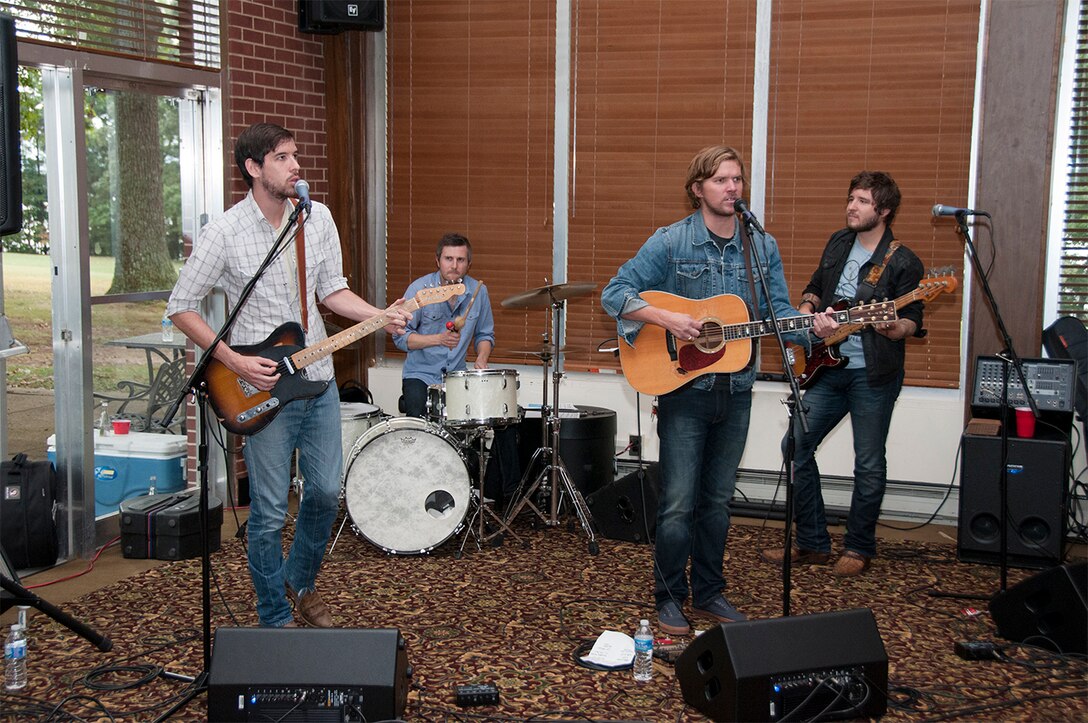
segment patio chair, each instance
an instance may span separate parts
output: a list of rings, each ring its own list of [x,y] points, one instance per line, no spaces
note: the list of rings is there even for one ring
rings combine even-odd
[[[128,379],[117,383],[118,394],[94,393],[95,401],[111,403],[121,402],[110,416],[115,419],[130,419],[132,431],[184,433],[184,413],[176,414],[168,429],[161,426],[161,417],[181,393],[186,378],[185,357],[180,357],[171,361],[159,364],[149,385]]]

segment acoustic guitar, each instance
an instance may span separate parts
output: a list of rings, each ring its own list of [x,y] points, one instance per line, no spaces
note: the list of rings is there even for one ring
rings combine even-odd
[[[837,368],[847,363],[848,358],[841,355],[838,350],[838,345],[861,328],[861,324],[845,324],[834,331],[832,335],[812,345],[810,352],[806,355],[804,347],[794,344],[787,344],[791,360],[791,372],[801,388],[807,387],[827,368]],[[958,281],[949,269],[939,276],[934,272],[920,283],[918,288],[894,300],[893,304],[897,311],[907,305],[916,301],[931,301],[942,293],[951,293],[958,287]]]
[[[660,291],[644,291],[639,295],[651,305],[671,311],[685,313],[702,322],[702,329],[695,341],[680,340],[665,328],[651,324],[645,324],[635,339],[634,346],[620,342],[620,359],[623,372],[629,383],[640,393],[655,395],[670,392],[705,374],[737,372],[748,365],[752,354],[752,338],[773,334],[774,329],[770,321],[750,321],[746,303],[739,296],[728,294],[695,300]],[[895,306],[886,300],[835,312],[834,317],[839,324],[855,323],[866,324],[893,321],[896,317]],[[813,327],[814,314],[779,319],[777,326],[781,332],[803,331]]]
[[[264,341],[253,345],[233,347],[234,351],[251,356],[259,356],[276,361],[280,378],[270,391],[260,391],[216,359],[210,362],[205,373],[211,405],[224,427],[234,434],[253,435],[271,422],[283,407],[292,401],[316,397],[325,391],[329,382],[307,380],[301,373],[304,368],[328,356],[340,348],[365,337],[389,323],[389,314],[383,313],[340,332],[312,346],[303,349],[305,335],[300,325],[294,322],[285,323],[272,332]],[[423,306],[442,302],[465,293],[465,286],[459,283],[420,290],[401,307],[412,313]]]

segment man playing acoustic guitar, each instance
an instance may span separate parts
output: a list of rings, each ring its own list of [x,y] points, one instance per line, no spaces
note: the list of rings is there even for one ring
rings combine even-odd
[[[668,292],[649,298],[732,299],[743,314],[745,303],[761,319],[770,303],[780,318],[796,317],[800,313],[791,307],[777,243],[772,237],[758,232],[750,239],[733,206],[742,197],[748,179],[738,151],[726,146],[711,146],[700,151],[690,162],[685,188],[695,213],[654,233],[631,260],[625,262],[602,292],[602,307],[617,320],[621,343],[638,347],[644,323],[666,329],[668,353],[662,344],[661,355],[685,364],[682,376],[693,380],[658,396],[661,485],[654,554],[655,598],[660,628],[673,635],[686,635],[691,629],[682,609],[690,592],[685,569],[690,556],[693,611],[722,623],[747,619],[724,597],[724,551],[730,522],[729,505],[735,489],[737,469],[746,443],[755,370],[749,359],[751,340],[745,338],[743,359],[724,373],[703,373],[725,354],[721,333],[721,321],[745,322],[747,318],[710,320],[708,315],[695,315],[649,303],[642,292]],[[760,274],[766,278],[771,297],[768,301],[754,275],[749,243],[759,244]]]
[[[333,618],[313,586],[339,506],[342,457],[339,404],[336,384],[329,384],[315,397],[298,399],[279,407],[269,422],[247,437],[243,451],[249,478],[251,504],[247,526],[249,568],[256,593],[259,624],[271,627],[294,626],[292,607],[307,626],[332,627]],[[232,308],[292,214],[300,168],[294,135],[278,125],[258,123],[241,132],[234,146],[235,160],[250,191],[242,200],[203,228],[166,307],[172,321],[196,344],[206,349],[217,333],[200,316],[200,303],[215,286],[222,286]],[[342,268],[339,236],[328,208],[316,201],[292,244],[272,263],[241,310],[231,334],[230,345],[221,342],[210,352],[221,366],[236,375],[237,386],[261,392],[272,390],[281,378],[278,361],[260,355],[241,353],[235,349],[263,341],[285,322],[301,322],[307,345],[316,345],[327,338],[317,301],[340,315],[361,321],[384,315],[388,319],[387,331],[400,332],[411,315],[398,302],[384,313],[349,290]],[[294,540],[285,560],[282,545],[282,530],[288,507],[292,455],[296,449],[307,489],[298,510]],[[334,377],[332,360],[326,356],[302,370],[309,382],[326,382]]]
[[[841,343],[840,353],[849,359],[842,367],[825,369],[804,394],[802,405],[807,410],[808,434],[798,429],[795,453],[794,511],[798,544],[791,552],[791,563],[823,565],[830,561],[831,540],[828,532],[815,452],[822,441],[849,413],[851,420],[855,458],[854,486],[843,550],[832,571],[840,578],[864,574],[876,552],[875,530],[886,484],[886,441],[893,409],[902,386],[906,336],[922,336],[923,302],[918,300],[901,308],[896,320],[864,327]],[[804,291],[799,309],[809,314],[839,299],[897,298],[917,288],[924,274],[923,264],[914,253],[894,240],[891,227],[902,197],[896,183],[886,173],[863,171],[851,180],[846,207],[846,227],[830,236],[820,263]],[[812,329],[819,338],[829,337],[838,325],[827,312],[816,316]],[[762,550],[762,559],[775,564],[782,564],[784,548]]]

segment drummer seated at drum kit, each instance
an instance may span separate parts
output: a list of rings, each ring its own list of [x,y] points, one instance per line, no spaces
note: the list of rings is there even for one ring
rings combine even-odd
[[[400,411],[409,416],[427,418],[442,426],[479,431],[481,427],[495,429],[483,494],[497,503],[501,509],[504,499],[508,502],[518,487],[520,472],[515,423],[519,421],[517,405],[517,373],[513,370],[488,370],[488,359],[494,345],[494,321],[487,288],[478,280],[467,275],[472,263],[472,249],[469,240],[461,234],[447,233],[438,242],[436,250],[437,270],[412,281],[405,293],[407,299],[422,289],[460,282],[465,284],[465,294],[442,303],[428,305],[416,310],[403,335],[393,337],[396,346],[407,353],[403,371]],[[457,380],[456,391],[467,394],[467,404],[446,405],[446,382],[452,378]],[[475,351],[474,371],[464,370],[470,344]],[[449,389],[451,397],[456,393],[452,384]]]

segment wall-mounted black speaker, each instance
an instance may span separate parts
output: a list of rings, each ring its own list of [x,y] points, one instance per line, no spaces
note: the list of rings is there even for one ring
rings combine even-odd
[[[20,136],[20,109],[17,76],[17,42],[14,22],[10,16],[0,14],[0,235],[7,235],[19,232],[22,226],[22,186]]]
[[[308,628],[240,628],[220,627],[216,632],[208,682],[208,719],[214,721],[281,720],[285,721],[348,720],[399,720],[405,710],[412,672],[408,664],[405,641],[396,629]]]
[[[608,484],[586,497],[586,501],[599,534],[610,539],[641,543],[652,541],[656,526],[660,483],[658,463],[653,462],[640,469]]]
[[[1069,460],[1068,442],[1062,436],[1046,437],[1046,427],[1037,427],[1039,437],[1031,438],[1009,437],[1008,442],[1007,526],[1006,547],[1008,564],[1017,567],[1042,568],[1059,564],[1064,555],[1066,527],[1065,490]],[[1000,563],[1001,476],[1001,441],[999,437],[965,434],[962,440],[962,467],[959,496],[958,541],[958,556],[961,561],[994,564]]]
[[[1088,651],[1088,563],[1082,563],[1051,568],[1023,581],[991,599],[989,608],[1000,635],[1007,639],[1042,647],[1065,654],[1085,655]]]
[[[334,34],[346,30],[362,30],[381,31],[384,26],[384,0],[299,0],[298,23],[299,31],[324,34]]]
[[[886,712],[888,658],[874,618],[869,608],[736,623],[723,623],[696,637],[677,659],[675,669],[685,702],[715,721],[821,720],[838,718],[879,717]]]

